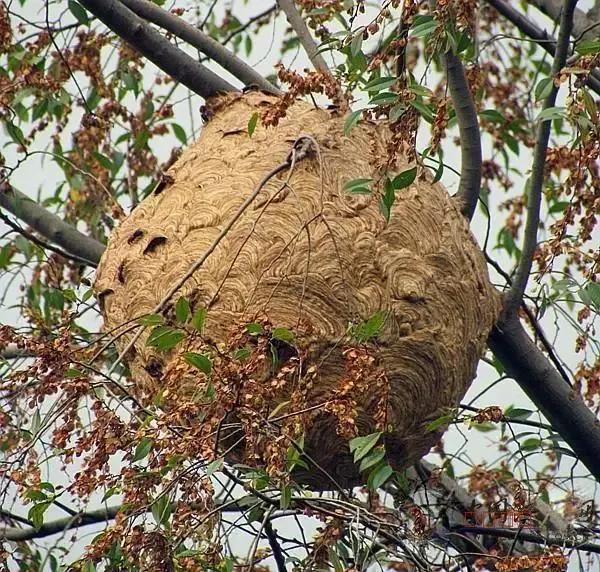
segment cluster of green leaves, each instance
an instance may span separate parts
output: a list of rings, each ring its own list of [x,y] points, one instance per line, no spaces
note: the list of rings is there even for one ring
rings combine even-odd
[[[354,462],[359,464],[359,472],[367,474],[367,484],[370,489],[376,490],[388,481],[394,474],[394,470],[389,464],[386,459],[385,445],[380,443],[382,436],[381,431],[364,436],[360,436],[353,439],[349,442],[350,451],[353,455]]]
[[[382,213],[388,223],[391,216],[392,208],[396,200],[396,192],[410,186],[415,181],[417,173],[417,167],[415,166],[395,175],[388,173],[383,179],[379,205]],[[369,178],[359,178],[350,180],[344,184],[344,190],[351,194],[365,194],[370,195],[373,191],[371,187],[373,183],[373,179]]]

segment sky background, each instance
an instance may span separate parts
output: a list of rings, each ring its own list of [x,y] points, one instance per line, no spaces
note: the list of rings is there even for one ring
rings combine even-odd
[[[496,405],[504,408],[510,405],[530,409],[536,409],[513,380],[506,380],[493,384],[498,376],[494,368],[482,361],[479,367],[477,377],[462,403],[469,403],[483,393],[483,397],[476,400],[477,407]],[[63,173],[49,156],[41,153],[30,156],[13,174],[11,181],[15,187],[34,199],[50,196],[63,177]],[[498,432],[484,433],[459,425],[451,428],[444,437],[447,451],[456,451],[468,444],[466,459],[471,465],[494,459],[498,456],[497,445]],[[273,25],[265,26],[254,40],[254,50],[249,60],[253,67],[263,75],[273,74],[273,65],[280,60],[279,44],[286,22],[280,15]],[[564,320],[555,318],[550,311],[541,322],[548,336],[554,343],[559,355],[573,368],[579,360],[573,350],[575,337],[572,328],[563,328]],[[203,100],[196,96],[188,99],[186,89],[178,88],[174,100],[179,102],[175,107],[176,118],[194,140],[202,127],[198,110]],[[15,284],[8,285],[11,276],[0,277],[0,284],[7,293],[0,309],[0,323],[19,324],[19,309],[9,307],[18,302],[19,293]],[[239,1],[229,3],[237,17],[242,21],[264,9],[267,4],[261,0],[246,3]],[[101,527],[84,527],[77,533],[78,539],[72,546],[71,558],[77,555]],[[154,142],[153,149],[161,160],[169,156],[172,148],[179,144],[173,135]],[[460,154],[450,135],[444,143],[445,161],[456,169],[460,169]],[[472,224],[473,233],[481,245],[486,233],[488,221],[479,208]],[[27,2],[21,13],[34,21],[43,19],[43,3],[39,0]],[[302,51],[285,56],[284,62],[299,70],[309,66],[308,60]],[[58,2],[51,5],[53,19],[62,14],[62,22],[67,24],[72,16],[65,8],[67,2]],[[455,193],[459,178],[449,169],[445,169],[442,181],[450,193]],[[514,166],[525,172],[531,163],[531,157],[525,150],[518,159],[513,155]],[[585,497],[593,497],[596,493],[592,481],[584,481],[579,492]],[[528,15],[551,32],[551,22],[532,9]],[[248,538],[238,537],[233,541],[243,555],[248,548]],[[528,458],[527,465],[533,470],[545,461],[541,455]],[[4,149],[8,164],[14,164],[18,159],[11,146]],[[495,259],[507,269],[511,266],[502,252],[492,252]],[[505,195],[500,192],[490,198],[490,209],[494,214],[494,205],[505,199]],[[455,469],[458,474],[468,471],[469,467],[457,459]],[[48,519],[65,516],[60,511],[52,509],[46,514]],[[429,136],[423,129],[419,138],[419,147],[423,148]],[[591,6],[593,0],[581,0],[578,7],[585,10]],[[151,81],[154,69],[151,63],[146,69],[147,81]],[[92,318],[89,327],[100,329],[100,319]],[[563,469],[565,476],[569,474],[569,460],[565,459]],[[225,3],[220,0],[215,11],[221,14]],[[515,177],[515,189],[524,184],[524,180]],[[45,546],[55,542],[56,537],[43,540]],[[490,277],[498,284],[503,283],[493,272]],[[439,456],[430,455],[429,460],[439,464]],[[240,83],[225,73],[225,77],[236,85]],[[0,221],[0,234],[7,230]],[[355,108],[361,108],[361,101],[356,101]],[[503,217],[499,215],[497,223],[498,228]],[[44,149],[43,139],[37,147]],[[490,149],[488,140],[484,153]],[[222,72],[217,66],[210,66],[217,71]],[[334,63],[327,54],[328,63]],[[186,5],[177,1],[176,6]],[[71,133],[68,126],[65,133]],[[582,472],[576,467],[575,473]],[[539,419],[536,414],[531,419]],[[73,536],[71,531],[66,538]],[[170,7],[168,1],[164,7]]]

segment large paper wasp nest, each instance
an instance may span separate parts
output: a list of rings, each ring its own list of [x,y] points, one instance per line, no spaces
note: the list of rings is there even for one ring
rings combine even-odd
[[[498,312],[498,298],[489,281],[484,258],[455,202],[441,185],[418,180],[397,192],[389,223],[381,213],[379,194],[351,194],[344,187],[347,182],[361,177],[380,181],[390,138],[385,126],[361,120],[348,135],[344,135],[344,118],[305,103],[296,103],[275,129],[259,126],[249,135],[248,120],[275,100],[272,96],[254,92],[227,98],[204,128],[200,137],[168,171],[166,188],[147,197],[113,233],[99,267],[95,287],[101,302],[107,330],[115,333],[117,349],[124,350],[136,330],[118,329],[151,312],[214,241],[264,176],[286,159],[299,135],[311,136],[311,154],[271,179],[199,269],[186,281],[171,303],[182,295],[191,299],[195,309],[209,307],[204,332],[214,343],[226,344],[233,327],[264,317],[275,327],[304,332],[296,342],[305,359],[294,382],[282,387],[271,408],[285,401],[302,380],[302,372],[312,372],[311,382],[304,387],[305,404],[305,450],[311,462],[296,478],[316,488],[330,488],[332,478],[344,487],[362,482],[333,408],[343,377],[346,397],[354,400],[355,425],[360,436],[376,431],[382,392],[386,391],[385,444],[388,461],[398,470],[414,463],[436,443],[442,430],[428,431],[426,426],[457,405],[473,379],[489,332]],[[367,346],[382,374],[366,391],[348,392],[348,328],[383,311],[386,321]],[[149,402],[161,389],[164,374],[189,346],[161,352],[147,345],[148,327],[127,357],[137,397]],[[205,373],[189,373],[180,387],[182,398],[190,395],[190,386],[207,384]],[[243,443],[234,459],[256,465],[257,456],[244,457]],[[410,168],[409,164],[395,164],[396,173]]]

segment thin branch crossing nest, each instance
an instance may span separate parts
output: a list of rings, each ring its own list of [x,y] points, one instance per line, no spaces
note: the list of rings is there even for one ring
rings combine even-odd
[[[484,259],[456,205],[442,186],[419,180],[397,192],[389,223],[381,213],[377,188],[390,138],[385,126],[362,121],[345,137],[344,119],[305,103],[296,103],[276,128],[257,127],[250,137],[248,121],[275,98],[254,92],[225,97],[198,139],[167,173],[167,183],[142,202],[112,235],[98,270],[96,286],[108,330],[112,332],[131,369],[134,393],[145,402],[157,401],[197,435],[199,457],[214,454],[216,434],[222,439],[217,448],[230,459],[283,475],[286,454],[303,440],[306,457],[296,467],[296,479],[319,489],[365,482],[349,452],[348,439],[382,430],[387,460],[398,470],[422,458],[439,438],[442,428],[429,432],[426,426],[457,405],[471,382],[499,307],[498,297],[489,281]],[[159,308],[164,317],[163,332],[188,332],[185,338],[173,349],[159,352],[151,325],[141,333],[130,325]],[[219,236],[263,178],[286,160],[301,137],[312,148],[265,182],[254,200],[219,241]],[[190,324],[178,324],[174,307],[181,295],[191,304],[191,314],[207,309],[202,337]],[[374,179],[372,194],[348,193],[345,183],[360,178]],[[169,293],[201,257],[207,258],[166,304]],[[183,419],[183,406],[197,408],[197,417]],[[394,172],[409,170],[409,164],[395,164]],[[185,318],[186,301],[179,306]]]

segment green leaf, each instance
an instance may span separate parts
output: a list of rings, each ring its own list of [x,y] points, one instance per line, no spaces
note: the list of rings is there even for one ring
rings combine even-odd
[[[176,123],[172,123],[171,126],[173,132],[176,137],[183,145],[187,145],[187,136],[183,127],[180,125]]]
[[[169,496],[166,494],[162,494],[152,505],[151,509],[153,518],[158,526],[163,526],[167,524],[172,513],[172,505]]]
[[[391,87],[397,82],[397,78],[393,77],[380,77],[372,80],[365,84],[362,89],[368,92],[378,92]]]
[[[583,55],[593,54],[600,53],[600,39],[596,38],[597,39],[585,40],[577,43],[575,47],[575,51],[580,54]]]
[[[247,130],[250,137],[252,137],[253,134],[256,128],[259,116],[257,112],[253,113],[248,122]]]
[[[182,296],[178,300],[175,307],[175,312],[177,321],[183,324],[186,322],[190,314],[190,303],[188,299]]]
[[[544,99],[549,95],[552,90],[553,84],[553,78],[545,77],[540,80],[537,84],[534,91],[535,99],[537,101]]]
[[[364,436],[360,436],[353,439],[349,442],[350,451],[353,453],[355,462],[357,462],[364,458],[375,446],[379,440],[382,434],[381,431]]]
[[[172,349],[180,343],[186,336],[184,332],[172,328],[168,326],[157,326],[152,331],[147,341],[147,345],[150,346],[155,347],[161,351],[167,351]]]
[[[494,109],[489,109],[481,112],[480,117],[484,118],[490,121],[497,123],[503,123],[505,120],[504,116],[498,111]]]
[[[344,185],[344,190],[349,193],[354,194],[371,194],[372,192],[369,186],[372,182],[372,179],[368,178],[358,178],[347,181]]]
[[[407,187],[413,183],[416,177],[417,173],[417,168],[416,166],[412,168],[404,171],[395,177],[392,181],[392,186],[394,190],[398,190]]]
[[[449,413],[451,414],[444,415],[440,417],[429,423],[426,427],[426,431],[430,432],[434,431],[440,427],[448,424],[453,421],[455,417],[455,413]]]
[[[369,476],[368,481],[368,486],[373,490],[375,490],[382,486],[394,473],[393,469],[389,464],[385,463],[378,466],[373,470]]]
[[[363,110],[361,109],[352,112],[348,115],[345,121],[344,128],[344,134],[347,136],[358,122],[360,120]]]
[[[206,468],[206,476],[210,476],[221,469],[223,466],[224,462],[222,458],[218,459],[216,459],[209,464]]]
[[[212,362],[207,355],[193,352],[187,352],[183,354],[184,359],[193,366],[201,371],[207,375],[210,375],[212,368]]]
[[[147,437],[143,437],[138,444],[134,452],[133,461],[134,462],[138,461],[144,458],[149,454],[151,450],[153,445],[153,441]]]
[[[46,501],[36,504],[29,509],[28,514],[28,518],[32,523],[35,529],[39,530],[42,527],[44,519],[44,514],[48,508],[52,503],[51,501]]]
[[[539,438],[528,438],[523,441],[520,445],[521,450],[526,451],[531,451],[537,449],[541,446],[542,442]]]
[[[251,335],[258,335],[263,334],[264,330],[261,324],[257,323],[250,323],[246,325],[246,331]]]
[[[354,36],[352,40],[350,45],[351,53],[353,57],[357,56],[361,50],[363,42],[363,32],[361,28]]]
[[[373,466],[379,463],[385,456],[385,450],[383,446],[378,447],[369,453],[361,462],[359,469],[360,472],[363,472]]]
[[[286,328],[282,327],[275,327],[272,331],[272,338],[280,340],[288,343],[293,342],[295,338],[293,332]]]
[[[564,118],[565,114],[565,107],[549,107],[542,110],[537,117],[535,121],[541,122]]]
[[[420,16],[415,18],[412,28],[412,37],[425,37],[431,34],[437,29],[438,23],[432,16]]]
[[[159,325],[164,323],[164,317],[159,314],[151,314],[144,316],[138,320],[139,324],[147,326],[152,326]]]
[[[369,104],[374,105],[378,105],[382,106],[387,105],[391,105],[397,103],[399,97],[397,93],[391,92],[382,92],[384,93],[379,93],[369,100]]]
[[[207,309],[203,308],[195,312],[192,318],[191,323],[192,327],[202,334],[203,331],[207,314]]]
[[[407,108],[406,104],[402,103],[394,106],[390,109],[389,114],[389,119],[391,123],[398,121],[405,112]]]
[[[70,11],[79,23],[85,26],[89,26],[89,16],[86,10],[75,0],[68,0],[68,7]]]
[[[384,324],[387,318],[387,312],[379,311],[364,322],[354,327],[353,335],[360,343],[364,343],[377,336]]]
[[[506,409],[503,414],[507,419],[519,419],[524,420],[529,418],[533,413],[533,411],[527,409],[519,408],[514,408],[511,406]]]
[[[580,297],[585,304],[589,306],[593,306],[597,311],[600,311],[600,284],[595,282],[589,282],[579,293]]]
[[[291,504],[292,488],[289,486],[284,486],[281,488],[280,507],[283,510],[287,509]]]

